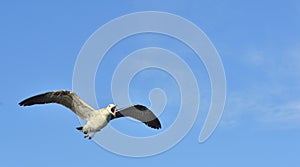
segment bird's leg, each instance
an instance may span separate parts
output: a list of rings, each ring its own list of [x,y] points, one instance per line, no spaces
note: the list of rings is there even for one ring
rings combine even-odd
[[[90,141],[93,137],[94,139],[94,137],[96,133],[95,131],[92,135],[92,136],[89,137]]]
[[[89,136],[89,132],[87,131],[83,131],[84,135],[85,133],[84,138],[90,137]]]

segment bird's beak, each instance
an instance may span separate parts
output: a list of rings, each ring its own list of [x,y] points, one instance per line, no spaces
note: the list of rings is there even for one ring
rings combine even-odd
[[[115,107],[113,109],[113,113],[112,113],[115,118],[116,116],[116,109],[117,105],[115,105]]]

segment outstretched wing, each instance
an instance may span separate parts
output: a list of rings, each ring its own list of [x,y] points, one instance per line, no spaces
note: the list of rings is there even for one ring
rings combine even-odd
[[[155,129],[159,129],[161,128],[161,124],[157,117],[155,116],[153,112],[146,107],[142,105],[134,105],[129,107],[117,110],[116,112],[116,116],[111,118],[113,119],[123,117],[130,117],[138,120],[144,123],[148,126]]]
[[[74,92],[69,91],[65,91],[61,90],[63,91],[57,91],[49,92],[37,95],[26,99],[19,103],[20,106],[29,106],[37,104],[57,103],[62,105],[70,109],[76,114],[83,119],[87,119],[92,116],[95,111],[95,110],[78,97]]]

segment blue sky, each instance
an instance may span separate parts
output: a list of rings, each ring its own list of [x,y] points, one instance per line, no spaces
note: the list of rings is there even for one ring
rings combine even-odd
[[[65,1],[55,2],[26,1],[22,2],[9,1],[0,3],[0,49],[1,60],[0,71],[1,80],[0,109],[2,117],[1,125],[0,166],[88,166],[92,165],[103,166],[136,165],[151,166],[161,164],[179,166],[185,165],[224,166],[299,166],[300,140],[300,99],[299,94],[300,68],[300,5],[299,1],[276,2],[267,0],[246,2],[238,1],[199,1],[195,0],[185,1],[156,1],[135,0],[125,1],[100,2],[96,1],[82,2]],[[137,35],[121,41],[108,52],[97,72],[96,86],[98,105],[103,107],[112,102],[109,83],[113,67],[103,72],[106,67],[105,62],[115,62],[135,50],[150,46],[157,46],[168,49],[176,53],[190,65],[196,76],[201,94],[200,113],[191,131],[173,148],[159,155],[143,158],[130,158],[117,155],[106,150],[94,143],[83,139],[82,135],[74,128],[79,125],[79,121],[73,113],[58,105],[49,105],[26,108],[19,107],[17,103],[26,97],[47,91],[62,89],[72,89],[72,78],[77,56],[85,41],[101,26],[113,19],[129,13],[149,10],[173,13],[191,21],[204,31],[217,49],[223,62],[227,81],[227,98],[224,114],[215,132],[205,143],[198,144],[198,136],[209,106],[209,80],[205,68],[200,60],[196,59],[192,52],[173,39],[153,34]],[[178,98],[177,85],[171,77],[160,71],[150,70],[138,74],[130,87],[132,102],[149,105],[148,91],[156,87],[165,88],[170,101],[160,119],[167,128],[175,118],[171,116],[176,113]],[[125,120],[117,122],[113,122],[113,127],[130,135],[143,136],[156,133],[152,130]],[[151,77],[155,77],[164,82],[155,82]],[[107,77],[101,82],[101,76]]]

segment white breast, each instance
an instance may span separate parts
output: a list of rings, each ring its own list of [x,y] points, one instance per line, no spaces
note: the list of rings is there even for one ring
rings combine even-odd
[[[108,124],[108,116],[103,114],[100,114],[100,113],[96,115],[89,119],[86,125],[85,126],[86,129],[89,129],[90,132],[95,132],[99,131]]]

